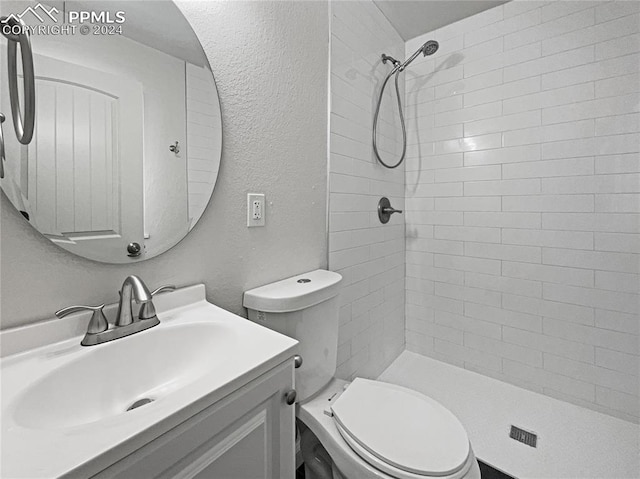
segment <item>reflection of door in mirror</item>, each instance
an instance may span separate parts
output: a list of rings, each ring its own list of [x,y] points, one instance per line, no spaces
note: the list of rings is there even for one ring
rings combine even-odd
[[[63,244],[66,249],[79,254],[99,249],[109,254],[125,255],[127,244],[133,241],[142,242],[142,213],[143,101],[142,86],[133,80],[41,55],[36,55],[36,100],[38,105],[34,140],[26,147],[17,145],[17,141],[9,141],[10,158],[20,158],[18,165],[12,163],[12,179],[19,185],[25,210],[30,222],[53,241]],[[8,100],[3,92],[1,104],[5,110]]]

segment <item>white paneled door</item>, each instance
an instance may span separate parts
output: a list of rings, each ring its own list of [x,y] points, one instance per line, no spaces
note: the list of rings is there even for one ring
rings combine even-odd
[[[36,76],[36,127],[33,141],[27,147],[18,147],[16,139],[9,134],[9,141],[17,145],[12,149],[16,154],[7,161],[19,163],[11,168],[13,178],[19,186],[30,221],[42,232],[55,241],[64,243],[67,249],[82,254],[83,250],[100,250],[125,256],[127,244],[131,242],[143,243],[143,92],[141,84],[131,79],[87,68],[46,56],[36,55],[34,61]],[[2,95],[3,110],[8,108],[6,95]]]

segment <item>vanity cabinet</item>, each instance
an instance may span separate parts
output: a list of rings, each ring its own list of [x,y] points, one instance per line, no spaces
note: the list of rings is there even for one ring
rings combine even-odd
[[[279,365],[193,416],[184,422],[93,477],[101,479],[193,478],[204,479],[293,479],[295,472],[295,406],[286,404],[285,394],[293,388],[294,364],[292,360]]]

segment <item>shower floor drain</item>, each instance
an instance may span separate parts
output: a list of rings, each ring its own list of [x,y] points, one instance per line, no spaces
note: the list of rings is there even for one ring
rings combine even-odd
[[[130,411],[150,403],[154,401],[154,399],[148,398],[144,398],[136,401],[130,406],[128,407],[126,411]]]

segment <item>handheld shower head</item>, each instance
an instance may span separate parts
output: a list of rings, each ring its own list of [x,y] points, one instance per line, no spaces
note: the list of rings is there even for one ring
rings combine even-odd
[[[422,53],[425,57],[433,54],[437,51],[439,47],[439,43],[438,42],[434,40],[430,40],[425,43],[421,48]]]

